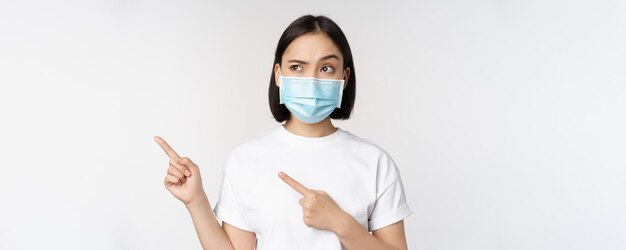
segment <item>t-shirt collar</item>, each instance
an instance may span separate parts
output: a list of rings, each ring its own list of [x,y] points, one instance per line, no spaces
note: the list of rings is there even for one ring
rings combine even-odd
[[[345,131],[338,127],[336,131],[331,134],[321,137],[307,137],[295,134],[289,131],[281,124],[275,130],[275,135],[284,142],[291,145],[306,148],[323,148],[328,146],[338,141],[344,135]]]

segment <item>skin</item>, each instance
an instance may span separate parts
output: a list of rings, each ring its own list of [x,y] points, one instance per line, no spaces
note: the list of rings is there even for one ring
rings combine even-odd
[[[190,214],[200,241],[204,249],[254,249],[256,233],[239,229],[225,222],[220,226],[212,211],[207,196],[203,189],[199,169],[188,157],[180,157],[162,138],[155,136],[155,140],[163,149],[170,159],[164,185],[170,193],[185,204]],[[403,220],[370,233],[364,228],[350,215],[341,209],[332,198],[325,191],[309,189],[283,172],[279,172],[278,177],[303,197],[298,201],[302,209],[304,226],[330,231],[337,235],[346,249],[380,250],[387,249],[407,249]],[[296,38],[288,47],[282,57],[282,65],[276,64],[274,70],[277,86],[281,86],[278,77],[281,73],[285,76],[314,77],[328,79],[344,79],[344,87],[349,84],[350,68],[344,68],[342,55],[336,45],[324,34],[320,32],[312,32]],[[300,121],[293,114],[284,126],[291,133],[307,137],[323,137],[333,133],[338,130],[332,123],[329,117],[315,124],[308,124]]]

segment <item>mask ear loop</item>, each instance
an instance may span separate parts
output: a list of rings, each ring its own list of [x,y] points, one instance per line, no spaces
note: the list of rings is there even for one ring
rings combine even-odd
[[[347,68],[343,70],[342,79],[343,81],[344,79],[344,84],[348,82],[348,79],[345,79],[346,74],[346,70]],[[344,88],[343,89],[343,84],[342,87],[342,92]]]
[[[280,86],[283,86],[282,79],[282,73],[279,65],[279,70],[278,81],[279,85],[277,86],[279,89],[279,104],[284,104],[283,95],[284,88]]]
[[[348,81],[346,80],[345,79],[345,70],[344,68],[342,78],[340,83],[338,95],[338,100],[336,108],[341,108],[342,99],[344,87],[344,84]]]

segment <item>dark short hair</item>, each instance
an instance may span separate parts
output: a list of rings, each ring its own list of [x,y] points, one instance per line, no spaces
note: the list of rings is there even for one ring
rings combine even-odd
[[[347,81],[346,87],[343,91],[342,96],[341,108],[336,109],[329,115],[333,119],[339,119],[344,120],[349,118],[353,108],[355,100],[356,84],[356,77],[351,50],[347,39],[342,31],[337,24],[330,19],[324,16],[319,16],[305,15],[292,22],[285,30],[279,39],[275,54],[274,62],[272,65],[272,71],[270,80],[268,93],[269,103],[272,114],[276,121],[281,122],[288,120],[291,114],[284,104],[279,104],[279,87],[276,86],[274,68],[277,63],[281,65],[282,61],[282,57],[287,47],[297,38],[305,34],[318,31],[327,35],[339,49],[343,56],[343,70],[350,67],[350,75]]]

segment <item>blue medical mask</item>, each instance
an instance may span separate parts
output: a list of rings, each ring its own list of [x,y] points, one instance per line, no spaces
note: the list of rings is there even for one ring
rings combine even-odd
[[[335,108],[341,108],[341,103],[343,90],[344,80],[325,79],[302,77],[290,77],[279,75],[280,88],[279,88],[280,104],[284,104],[300,121],[310,124],[318,123],[327,117],[333,112]]]

